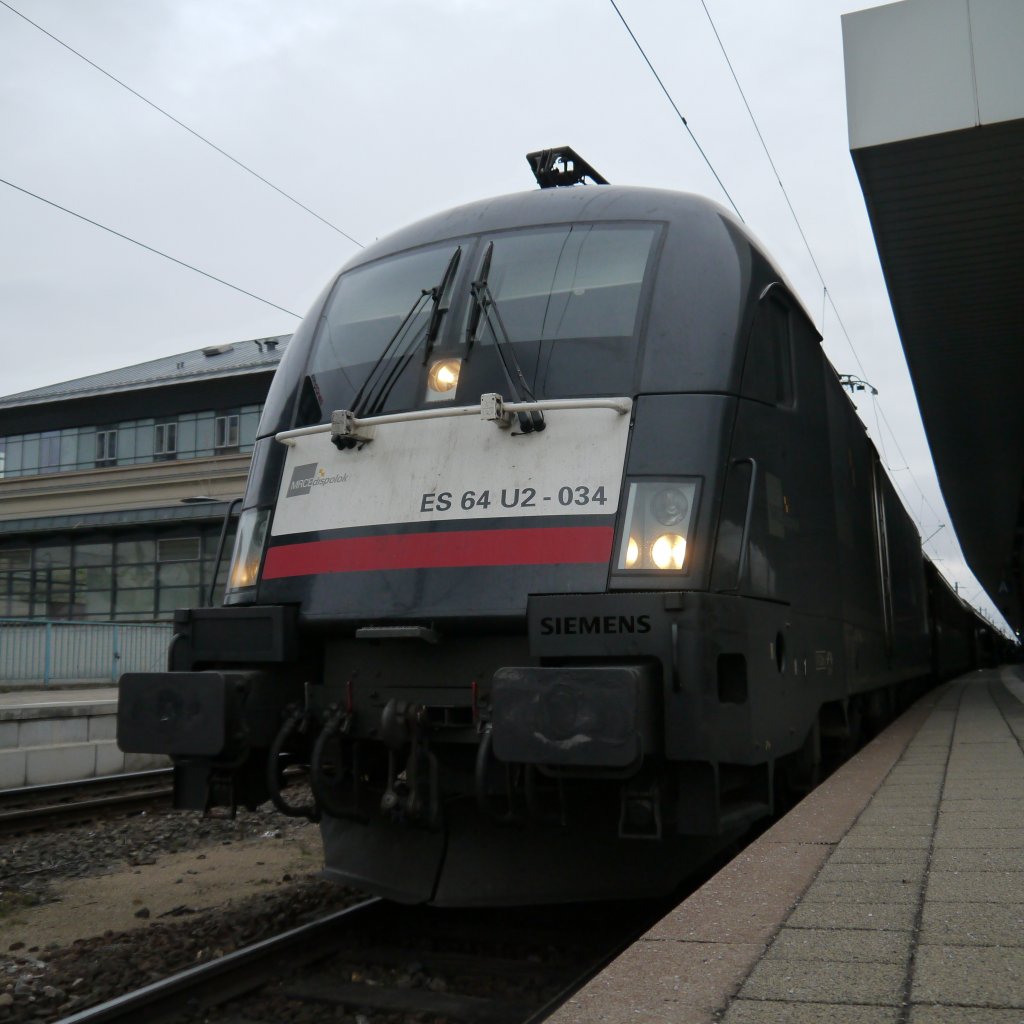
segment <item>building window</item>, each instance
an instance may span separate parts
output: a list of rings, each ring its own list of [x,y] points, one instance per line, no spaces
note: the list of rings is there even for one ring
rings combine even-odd
[[[0,617],[17,617],[86,620],[149,621],[170,619],[177,608],[202,606],[212,582],[215,586],[214,604],[222,600],[229,557],[225,556],[215,565],[220,527],[209,524],[190,536],[175,535],[180,526],[157,535],[147,530],[130,530],[116,538],[105,535],[42,538],[30,547],[0,547]],[[233,530],[229,530],[225,551],[230,553]]]
[[[200,542],[199,537],[187,537],[183,538],[162,538],[157,541],[157,561],[162,563],[176,561],[191,561],[198,560],[200,556]]]
[[[215,425],[215,449],[237,449],[239,442],[239,415],[235,414],[216,416]]]
[[[150,419],[126,421],[104,428],[82,426],[38,433],[0,437],[0,479],[117,465],[121,466],[251,451],[257,434],[262,405],[249,405],[233,413],[211,410],[181,414],[158,423]]]
[[[202,573],[200,536],[159,538],[157,542],[157,569],[158,597],[156,613],[157,617],[165,617],[173,613],[175,609],[194,606],[198,602]]]
[[[23,617],[29,615],[29,606],[28,597],[31,579],[30,569],[31,563],[31,548],[0,550],[0,616]]]
[[[95,436],[96,440],[95,453],[95,463],[97,467],[116,465],[117,454],[117,430],[98,430]]]
[[[166,461],[175,459],[178,451],[178,426],[176,422],[156,424],[154,430],[154,461]]]
[[[88,541],[76,540],[74,544],[73,562],[74,568],[74,602],[72,613],[73,619],[110,619],[112,614],[113,582],[113,543],[108,540],[98,540]]]
[[[0,570],[22,570],[30,568],[31,564],[31,548],[20,548],[0,551]]]
[[[58,468],[60,464],[60,431],[47,431],[40,434],[39,461],[39,472],[46,472]]]

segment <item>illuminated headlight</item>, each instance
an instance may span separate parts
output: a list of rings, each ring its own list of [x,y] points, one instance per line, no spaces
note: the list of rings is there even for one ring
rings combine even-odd
[[[630,483],[628,493],[621,545],[616,569],[653,572],[678,571],[686,568],[687,552],[687,538],[691,524],[696,497],[697,481],[646,481]]]
[[[681,569],[685,560],[686,542],[682,536],[675,534],[663,534],[657,538],[651,547],[651,560],[658,569]]]
[[[454,397],[453,393],[457,387],[461,368],[461,358],[449,358],[436,361],[430,366],[427,379],[427,391],[426,400],[431,401],[436,401]]]
[[[257,583],[270,516],[270,510],[251,508],[244,511],[240,517],[228,579],[227,592],[254,587]]]
[[[624,568],[634,568],[639,560],[640,552],[639,544],[635,537],[629,535],[624,562]]]

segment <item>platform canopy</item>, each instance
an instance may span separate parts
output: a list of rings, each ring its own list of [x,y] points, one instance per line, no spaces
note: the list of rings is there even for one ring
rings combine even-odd
[[[1021,554],[1024,525],[1024,0],[909,0],[843,16],[843,27],[850,145],[942,492],[968,564],[1014,630],[1024,629]]]

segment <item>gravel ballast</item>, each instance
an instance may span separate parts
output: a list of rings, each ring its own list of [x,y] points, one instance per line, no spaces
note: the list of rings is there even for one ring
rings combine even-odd
[[[302,820],[284,818],[267,806],[235,818],[203,818],[193,812],[151,813],[5,839],[0,852],[0,1023],[54,1020],[364,898],[359,894],[315,877],[321,862],[318,828]]]

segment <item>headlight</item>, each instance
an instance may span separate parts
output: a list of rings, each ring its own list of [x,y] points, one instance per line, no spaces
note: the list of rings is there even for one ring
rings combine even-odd
[[[461,368],[461,358],[448,358],[434,362],[428,372],[426,401],[437,401],[455,397],[453,393],[457,387]]]
[[[686,542],[683,537],[675,534],[666,534],[658,537],[651,548],[651,560],[658,569],[681,569],[685,560]]]
[[[625,559],[625,568],[631,568],[635,567],[640,555],[640,549],[638,541],[633,537],[629,535]]]
[[[227,592],[253,587],[257,583],[270,516],[270,510],[251,508],[241,512],[228,579]]]
[[[679,571],[686,566],[687,540],[696,498],[697,480],[676,482],[660,481],[632,482],[629,486],[617,569],[652,572]]]

